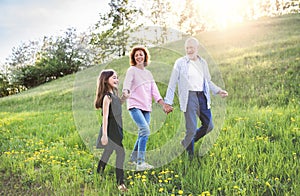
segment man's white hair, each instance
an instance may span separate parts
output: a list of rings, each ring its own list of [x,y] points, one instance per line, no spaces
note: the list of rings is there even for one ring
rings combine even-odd
[[[197,46],[199,46],[199,41],[194,37],[189,37],[185,42],[185,46],[186,46],[188,42],[192,42],[196,43]]]

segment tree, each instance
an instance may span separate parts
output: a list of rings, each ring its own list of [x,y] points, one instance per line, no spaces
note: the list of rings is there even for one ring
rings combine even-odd
[[[75,28],[69,28],[64,34],[63,36],[52,37],[44,37],[41,44],[32,41],[27,44],[23,44],[17,48],[13,48],[13,52],[9,59],[9,77],[8,77],[10,84],[16,86],[20,89],[33,87],[57,78],[74,73],[89,66],[93,65],[92,58],[93,53],[90,53],[90,48],[87,47],[90,41],[85,34],[78,36]]]
[[[143,13],[137,9],[136,9],[134,5],[130,4],[128,0],[112,0],[109,4],[110,8],[110,12],[106,14],[100,14],[100,19],[95,25],[95,30],[100,32],[94,32],[91,42],[92,44],[102,49],[98,59],[109,59],[115,55],[119,56],[125,56],[126,51],[128,50],[127,45],[128,45],[129,35],[136,26],[136,20],[138,15]]]
[[[66,75],[74,73],[84,68],[89,67],[91,62],[88,62],[86,56],[88,52],[84,50],[84,41],[88,41],[82,37],[78,37],[76,33],[76,29],[70,28],[65,32],[64,36],[54,37],[44,37],[43,44],[41,51],[38,56],[35,66],[40,68],[40,69],[44,70],[45,80],[48,81]]]
[[[168,28],[167,21],[169,14],[170,16],[171,10],[170,2],[163,0],[153,0],[153,3],[151,9],[151,20],[153,23],[153,24],[159,26],[157,27],[160,27],[155,29],[156,37],[156,43],[154,44],[165,43],[167,40],[167,30]],[[160,34],[159,32],[160,30]]]
[[[7,78],[7,75],[5,73],[1,68],[0,71],[0,97],[8,96],[9,94],[9,82]]]
[[[39,43],[38,41],[30,41],[22,43],[21,44],[21,45],[17,47],[13,47],[12,52],[12,53],[6,60],[6,66],[5,81],[6,79],[13,90],[11,91],[17,93],[27,88],[23,86],[22,80],[18,80],[25,74],[23,74],[23,70],[30,66],[34,65],[38,51],[40,50]]]
[[[178,23],[180,30],[184,33],[191,35],[195,35],[197,32],[204,31],[206,27],[204,22],[200,20],[201,18],[198,13],[196,9],[196,4],[194,0],[186,0],[185,3],[185,7],[181,13],[180,18]]]

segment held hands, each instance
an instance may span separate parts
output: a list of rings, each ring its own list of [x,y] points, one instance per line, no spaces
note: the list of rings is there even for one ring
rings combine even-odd
[[[173,107],[172,106],[168,104],[164,104],[163,107],[163,111],[167,114],[168,114],[173,111]]]
[[[126,89],[125,88],[122,92],[121,101],[124,102],[130,95],[130,91]]]
[[[108,139],[107,135],[102,135],[101,140],[102,145],[107,145],[108,143]]]
[[[124,89],[122,92],[122,96],[126,98],[127,99],[130,95],[130,91],[128,89]]]
[[[221,90],[217,93],[223,98],[224,98],[228,96],[228,92],[224,90]]]

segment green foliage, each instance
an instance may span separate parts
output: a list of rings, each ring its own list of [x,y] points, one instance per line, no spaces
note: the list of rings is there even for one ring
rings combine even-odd
[[[9,83],[6,77],[3,73],[0,73],[0,97],[8,96],[9,94],[8,87],[9,89]]]
[[[24,43],[18,47],[13,49],[13,53],[8,60],[8,72],[6,73],[9,85],[13,87],[8,87],[4,90],[10,92],[6,95],[20,92],[25,89],[34,87],[66,75],[74,73],[80,70],[91,66],[90,57],[93,55],[91,50],[85,45],[87,41],[85,38],[80,38],[76,33],[76,29],[71,28],[66,31],[64,36],[52,37],[44,37],[43,46],[39,46],[39,43],[31,41],[27,43]],[[17,89],[13,91],[9,89]],[[88,53],[84,50],[90,51]]]
[[[125,171],[125,182],[129,189],[128,195],[296,195],[300,194],[299,183],[300,122],[299,93],[299,25],[295,25],[299,20],[299,15],[290,15],[248,23],[239,27],[220,32],[201,33],[197,37],[211,54],[221,70],[228,92],[226,115],[225,121],[213,122],[221,126],[219,136],[210,151],[203,156],[196,156],[192,161],[183,153],[167,164],[147,172],[134,172],[129,169]],[[74,111],[95,112],[92,105],[95,89],[87,89],[89,81],[96,87],[96,80],[100,70],[106,67],[117,69],[121,82],[128,66],[128,58],[120,58],[106,65],[96,66],[74,75],[70,75],[13,96],[0,98],[0,164],[1,178],[0,191],[2,195],[118,195],[114,173],[115,169],[109,164],[102,176],[95,173],[100,152],[96,158],[78,132]],[[162,146],[175,136],[180,140],[185,131],[180,125],[182,117],[176,101],[174,112],[167,117],[163,114],[152,114],[153,126],[157,123],[156,118],[165,118],[164,125],[149,137],[148,150]],[[149,67],[153,73],[156,69],[168,80],[167,68],[173,65],[175,59],[182,54],[165,48],[183,50],[183,42],[179,41],[157,48],[151,48],[152,63]],[[130,152],[136,136],[125,131],[124,147]],[[77,108],[74,99],[80,95],[85,107]],[[219,111],[215,106],[218,99],[214,97],[212,110],[215,120]],[[158,86],[163,96],[165,91],[164,79]],[[170,155],[161,153],[159,157],[163,160]],[[202,143],[197,143],[195,147],[198,153]],[[219,74],[213,74],[213,80],[218,81]],[[86,116],[82,115],[78,118],[87,121]],[[169,148],[180,145],[174,142]],[[128,113],[124,108],[124,119]],[[181,134],[174,133],[179,129]],[[203,50],[202,55],[208,55]],[[96,135],[98,130],[92,130]],[[130,154],[126,153],[126,160]],[[128,168],[127,161],[124,166]],[[130,130],[136,130],[129,126]]]
[[[109,4],[111,10],[106,14],[101,15],[100,19],[95,25],[96,29],[102,31],[99,33],[94,33],[91,40],[91,44],[96,46],[102,49],[101,53],[98,59],[111,59],[117,57],[125,56],[127,50],[129,49],[127,47],[129,42],[129,34],[134,30],[137,25],[136,21],[139,14],[142,14],[142,12],[136,8],[134,4],[130,4],[128,0],[117,1],[115,0],[111,0]]]

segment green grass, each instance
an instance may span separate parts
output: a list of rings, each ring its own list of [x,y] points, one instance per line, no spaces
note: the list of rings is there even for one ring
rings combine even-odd
[[[300,15],[295,14],[249,22],[223,31],[202,33],[197,36],[203,46],[201,53],[209,63],[213,80],[229,92],[229,97],[224,100],[214,96],[212,108],[215,130],[196,145],[197,156],[191,163],[180,148],[179,142],[184,134],[184,119],[179,110],[178,100],[175,100],[175,111],[166,117],[159,106],[154,105],[151,124],[152,133],[149,139],[147,159],[157,167],[153,170],[146,172],[133,172],[125,162],[126,185],[131,189],[126,195],[286,195],[300,195],[299,175],[300,129],[299,87],[300,59]],[[118,195],[114,174],[114,155],[102,178],[95,171],[101,150],[95,150],[94,145],[101,118],[100,112],[94,110],[93,103],[97,76],[104,67],[114,68],[119,73],[121,85],[128,65],[128,57],[103,65],[94,67],[29,90],[20,94],[0,99],[0,153],[1,159],[0,164],[1,178],[0,191],[1,195]],[[183,54],[183,42],[179,41],[151,49],[152,63],[149,67],[157,82],[162,95],[164,95],[174,60]],[[126,162],[136,138],[136,129],[124,105],[123,107],[126,157]]]

